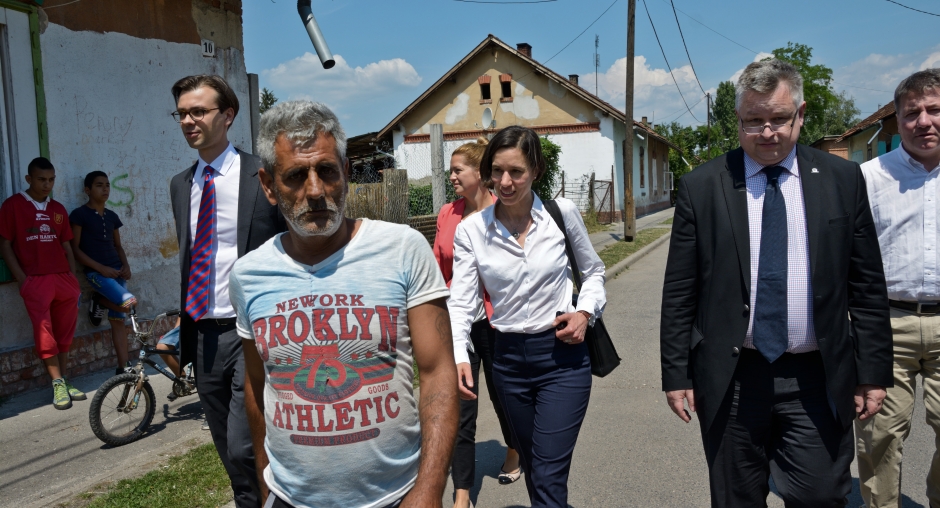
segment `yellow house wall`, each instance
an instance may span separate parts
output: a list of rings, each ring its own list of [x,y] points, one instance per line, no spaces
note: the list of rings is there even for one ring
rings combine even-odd
[[[430,133],[430,124],[441,123],[445,132],[482,129],[482,118],[485,108],[490,107],[498,129],[510,125],[521,125],[530,127],[583,122],[597,122],[601,113],[591,105],[575,95],[547,76],[535,73],[533,67],[515,55],[501,48],[490,46],[455,74],[455,82],[446,82],[402,119],[406,134]],[[499,75],[503,73],[512,74],[512,102],[499,102],[502,95]],[[480,104],[481,91],[478,79],[483,73],[491,76],[491,104]]]

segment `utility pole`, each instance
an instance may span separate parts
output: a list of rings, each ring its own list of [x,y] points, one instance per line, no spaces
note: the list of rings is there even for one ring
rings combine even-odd
[[[636,232],[635,202],[633,194],[633,102],[634,80],[635,22],[636,0],[628,0],[627,27],[627,49],[626,72],[625,105],[625,138],[623,142],[624,208],[624,240],[633,242]]]
[[[597,84],[599,61],[599,53],[598,55],[599,47],[599,35],[595,35],[595,51],[594,55],[595,75],[595,96],[598,96],[598,82]]]
[[[707,105],[707,147],[708,151],[707,155],[706,160],[711,160],[711,127],[710,104],[710,93],[706,93]]]

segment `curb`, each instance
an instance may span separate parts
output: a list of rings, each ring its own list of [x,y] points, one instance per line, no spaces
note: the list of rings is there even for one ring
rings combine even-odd
[[[671,237],[671,233],[666,233],[646,246],[622,260],[610,268],[606,270],[606,281],[610,281],[655,249],[668,241]]]

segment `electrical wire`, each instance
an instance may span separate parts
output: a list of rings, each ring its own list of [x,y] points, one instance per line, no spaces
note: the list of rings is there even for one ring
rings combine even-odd
[[[619,0],[614,0],[592,23],[573,39],[561,49],[543,63],[546,64],[567,48],[572,44],[579,38],[610,10]]]
[[[669,63],[661,43],[654,25],[645,0],[643,0],[644,7],[648,15],[649,20],[653,29],[655,37],[660,48],[670,74],[676,86],[680,96],[688,111],[697,122],[701,123],[691,110],[683,95]]]
[[[466,3],[487,4],[527,4],[548,3],[558,1],[556,0],[541,0],[519,1],[492,1],[470,0],[454,0],[454,1]]]
[[[759,53],[731,39],[694,18],[690,15],[679,9],[675,9],[681,12],[692,20],[725,39],[755,54]],[[669,0],[660,0],[665,3],[670,3]]]
[[[678,18],[673,0],[669,0],[672,7],[675,19],[676,20],[680,35],[686,53],[689,60],[689,64],[692,69],[695,79],[703,93],[704,94],[708,93],[704,89],[697,76],[697,73],[694,68],[684,37]]]
[[[896,1],[892,0],[886,0],[889,2],[905,8],[908,9],[921,13],[930,15],[940,17],[940,14],[933,13],[914,8],[900,3]]]
[[[662,123],[666,122],[669,117],[682,113],[682,114],[675,118],[669,121],[676,120],[688,112],[688,111],[684,109],[680,109],[669,114],[663,115],[661,122]],[[704,94],[699,100],[691,105],[691,107],[695,107],[708,97]]]

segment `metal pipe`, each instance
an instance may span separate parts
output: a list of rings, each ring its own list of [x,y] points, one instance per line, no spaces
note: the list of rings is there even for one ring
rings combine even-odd
[[[871,145],[872,141],[874,141],[883,129],[883,120],[879,120],[879,127],[872,137],[866,145],[866,146]]]
[[[319,28],[311,9],[311,0],[298,0],[297,6],[298,12],[311,40],[311,41],[324,69],[330,69],[335,65],[335,61]]]

